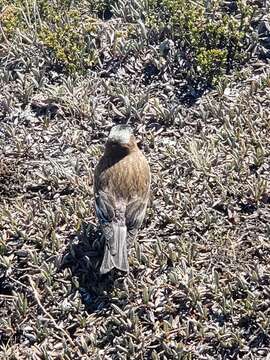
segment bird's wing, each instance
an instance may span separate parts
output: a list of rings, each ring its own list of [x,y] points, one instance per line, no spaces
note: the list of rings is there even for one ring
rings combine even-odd
[[[106,242],[110,247],[111,248],[115,247],[114,246],[113,242],[114,240],[113,221],[115,217],[115,205],[113,196],[112,196],[107,192],[101,191],[101,190],[96,194],[95,203],[95,207],[97,216],[101,225],[104,236],[105,236]]]
[[[96,195],[95,198],[95,207],[97,216],[101,224],[103,224],[112,221],[115,215],[115,209],[114,211],[115,205],[115,201],[113,197],[113,196],[106,192],[100,190]]]
[[[121,208],[121,204],[115,204],[115,200],[113,196],[108,193],[100,190],[96,196],[95,206],[97,215],[99,219],[104,237],[105,237],[105,242],[104,255],[100,270],[101,273],[106,273],[115,267],[123,271],[128,271],[127,247],[126,242],[127,231],[125,223],[125,212]]]
[[[136,237],[138,230],[140,227],[144,219],[147,206],[147,199],[143,199],[139,198],[138,199],[131,201],[128,205],[126,209],[126,222],[128,233],[128,241],[130,247],[130,242]]]

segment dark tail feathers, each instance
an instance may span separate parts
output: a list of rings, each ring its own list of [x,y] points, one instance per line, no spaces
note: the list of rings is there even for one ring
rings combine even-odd
[[[105,240],[104,255],[100,270],[100,274],[105,274],[115,268],[122,271],[127,272],[129,271],[128,259],[127,244],[127,230],[126,226],[122,226],[112,223],[113,233],[112,238]]]

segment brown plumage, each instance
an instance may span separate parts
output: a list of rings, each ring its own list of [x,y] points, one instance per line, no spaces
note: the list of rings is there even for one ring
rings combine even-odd
[[[101,273],[106,273],[115,268],[124,271],[128,271],[128,251],[143,221],[149,197],[150,185],[150,171],[148,163],[146,159],[138,147],[134,136],[129,126],[125,125],[117,125],[112,128],[107,142],[104,154],[100,160],[95,170],[94,183],[95,203],[96,211],[105,239],[104,257],[100,270]]]

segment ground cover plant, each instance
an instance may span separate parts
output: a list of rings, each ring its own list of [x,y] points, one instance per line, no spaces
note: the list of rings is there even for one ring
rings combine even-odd
[[[269,227],[270,179],[270,68],[270,9],[267,1],[202,1],[168,0],[106,1],[0,0],[0,302],[0,359],[266,359],[269,353],[270,263]],[[152,194],[145,224],[130,255],[130,274],[126,277],[116,274],[100,277],[97,272],[103,249],[93,207],[93,173],[110,128],[115,123],[131,123],[150,164],[152,172]]]

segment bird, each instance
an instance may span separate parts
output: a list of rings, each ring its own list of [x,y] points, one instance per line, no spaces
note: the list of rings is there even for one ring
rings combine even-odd
[[[123,272],[129,273],[128,253],[135,239],[144,219],[149,199],[150,192],[151,174],[148,161],[139,148],[131,126],[124,124],[114,125],[111,129],[106,143],[104,152],[97,165],[94,172],[94,197],[96,214],[105,240],[104,249],[104,254],[100,269],[100,274],[105,274],[109,272],[114,268]]]

